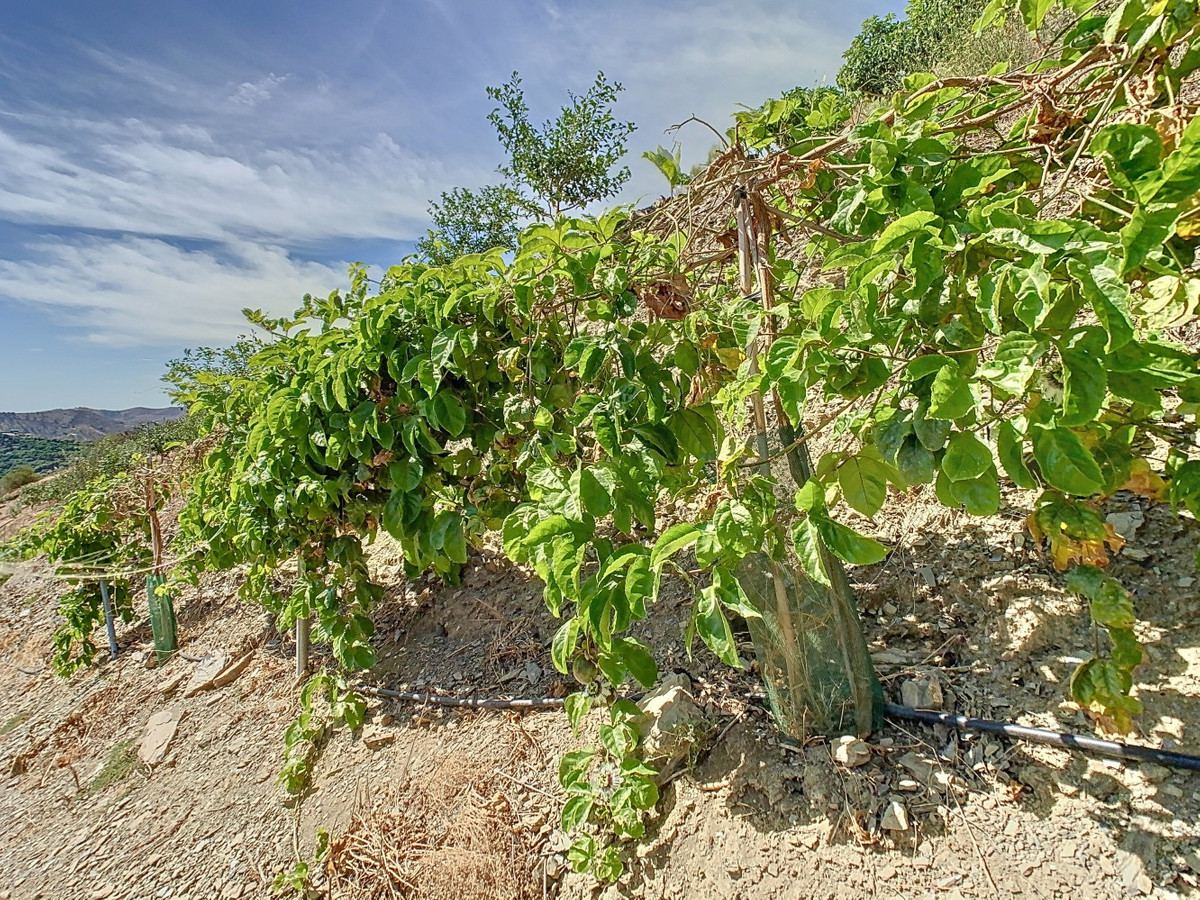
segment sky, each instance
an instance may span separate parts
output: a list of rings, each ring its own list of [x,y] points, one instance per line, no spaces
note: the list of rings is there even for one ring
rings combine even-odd
[[[694,115],[724,130],[740,103],[753,106],[794,86],[833,83],[842,52],[868,16],[901,9],[902,0],[742,0],[733,3],[690,0],[348,0],[321,4],[279,0],[203,0],[24,3],[0,0],[0,412],[84,406],[113,409],[167,404],[161,373],[187,347],[222,346],[248,330],[240,311],[251,306],[278,315],[295,309],[304,293],[325,295],[344,285],[351,260],[385,268],[403,258],[429,226],[427,204],[447,189],[493,184],[503,155],[486,117],[493,105],[484,91],[519,70],[534,121],[556,116],[569,91],[584,93],[599,70],[624,86],[615,114],[639,126],[629,140],[631,179],[615,202],[647,204],[662,193],[666,182],[640,153],[679,139],[686,165],[704,159],[714,137],[697,124],[670,135],[663,130]]]

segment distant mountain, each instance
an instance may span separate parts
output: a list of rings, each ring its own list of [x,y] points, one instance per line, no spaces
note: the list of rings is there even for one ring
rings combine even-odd
[[[0,434],[26,435],[59,440],[88,441],[132,429],[140,425],[183,418],[184,410],[172,407],[162,408],[137,407],[123,410],[104,410],[80,407],[71,409],[58,409],[27,413],[0,412]]]

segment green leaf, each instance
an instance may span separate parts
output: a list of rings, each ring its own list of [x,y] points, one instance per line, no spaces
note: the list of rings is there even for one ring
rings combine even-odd
[[[879,511],[886,499],[889,470],[884,462],[865,451],[846,460],[838,469],[838,481],[844,498],[849,505],[864,515],[870,517]]]
[[[559,763],[558,776],[560,785],[566,789],[579,786],[586,786],[588,782],[588,775],[592,762],[595,757],[595,752],[591,750],[577,750],[565,753]]]
[[[728,620],[722,610],[714,586],[710,585],[703,589],[697,599],[694,618],[696,630],[704,642],[715,655],[728,665],[736,669],[741,669],[741,663],[737,653],[736,646]]]
[[[997,434],[997,451],[1005,471],[1015,484],[1026,489],[1035,489],[1038,483],[1030,471],[1024,457],[1024,440],[1012,423],[1006,420],[999,424]]]
[[[1181,136],[1176,149],[1163,160],[1161,166],[1143,175],[1135,185],[1141,203],[1175,204],[1190,200],[1200,189],[1200,120],[1193,117]]]
[[[578,471],[577,490],[580,506],[595,518],[600,518],[608,514],[612,509],[612,497],[610,492],[591,469],[586,468]]]
[[[592,696],[582,692],[570,694],[565,700],[565,711],[573,733],[578,734],[583,720],[591,709],[594,701]],[[594,754],[587,751],[588,763]],[[563,782],[562,769],[560,764],[560,782]],[[580,754],[586,751],[575,751]]]
[[[1089,153],[1094,156],[1103,156],[1106,168],[1113,183],[1127,192],[1133,193],[1135,181],[1148,173],[1156,172],[1163,150],[1162,138],[1153,126],[1130,123],[1108,124],[1098,131],[1089,148]]]
[[[1068,271],[1079,284],[1085,297],[1108,334],[1108,350],[1115,351],[1133,339],[1134,333],[1129,314],[1129,304],[1130,296],[1128,287],[1116,272],[1106,265],[1091,266],[1075,261],[1068,263]]]
[[[737,500],[722,500],[714,512],[712,521],[718,540],[725,551],[740,555],[759,549],[761,537],[750,509]]]
[[[761,613],[751,605],[735,575],[724,567],[717,566],[713,571],[713,585],[718,599],[723,606],[746,619],[761,618]]]
[[[1066,426],[1080,426],[1095,420],[1106,396],[1107,384],[1107,374],[1103,363],[1104,351],[1107,335],[1099,328],[1089,328],[1076,333],[1070,340],[1059,345],[1064,371],[1063,411],[1059,418],[1059,424]]]
[[[855,565],[869,565],[882,561],[889,552],[885,545],[823,515],[818,515],[810,517],[829,550],[845,562]]]
[[[874,254],[886,252],[911,243],[923,236],[938,236],[942,222],[941,217],[932,212],[919,210],[901,217],[887,226],[877,239],[873,249]]]
[[[988,447],[971,432],[958,432],[952,436],[942,461],[942,469],[951,481],[962,481],[976,479],[992,467],[992,455]]]
[[[552,641],[551,652],[551,659],[557,671],[564,674],[570,674],[570,662],[575,652],[582,625],[579,617],[572,617],[557,630]]]
[[[420,460],[409,458],[399,458],[392,462],[387,469],[394,488],[400,491],[412,491],[419,485],[424,474],[424,467]]]
[[[678,523],[667,528],[660,536],[654,546],[650,556],[650,564],[653,569],[657,570],[661,568],[669,558],[679,551],[694,544],[701,533],[701,529],[692,523]]]
[[[560,822],[563,832],[570,833],[577,829],[587,822],[593,807],[593,799],[587,795],[582,794],[569,797],[564,805]]]
[[[1068,575],[1066,581],[1069,588],[1089,599],[1092,618],[1096,623],[1108,628],[1129,629],[1136,623],[1132,597],[1117,581],[1091,565],[1079,565]]]
[[[928,404],[921,402],[917,406],[914,412],[912,422],[915,435],[922,446],[928,451],[937,452],[944,447],[951,431],[951,426],[950,422],[937,418],[931,418],[927,415],[928,411]]]
[[[637,641],[629,638],[614,638],[612,645],[612,653],[618,657],[623,665],[634,678],[643,686],[648,688],[654,685],[658,676],[658,672],[656,662],[647,648]]]
[[[1028,30],[1034,32],[1039,30],[1049,10],[1054,6],[1055,0],[1018,0],[1018,9]]]
[[[1004,335],[997,346],[993,360],[980,369],[980,377],[1010,396],[1018,396],[1024,392],[1039,360],[1049,347],[1049,342],[1043,338],[1019,332],[1011,332]]]
[[[1142,266],[1151,255],[1162,248],[1174,233],[1176,221],[1179,217],[1179,210],[1173,204],[1152,204],[1148,206],[1137,206],[1129,222],[1120,231],[1121,244],[1125,252],[1121,270],[1122,274],[1129,274]]]
[[[826,586],[832,586],[829,577],[826,573],[821,551],[821,535],[811,515],[800,520],[793,528],[793,539],[798,559],[804,571],[815,581]]]
[[[1103,490],[1103,476],[1091,453],[1085,448],[1075,433],[1064,427],[1051,427],[1035,425],[1032,432],[1034,458],[1038,463],[1042,477],[1048,484],[1066,493],[1081,496],[1089,496]]]
[[[936,460],[934,454],[925,448],[914,435],[909,435],[899,449],[895,459],[896,465],[902,479],[909,485],[926,484],[934,479]]]
[[[975,478],[958,481],[949,481],[944,490],[953,500],[955,505],[963,508],[973,516],[987,516],[995,514],[999,509],[1001,500],[998,482],[997,473],[994,467],[990,467],[988,471]]]
[[[957,365],[946,365],[939,369],[933,381],[927,417],[931,419],[958,420],[975,408],[975,401],[968,382],[963,376]],[[935,449],[925,444],[928,449]]]
[[[448,391],[439,391],[432,399],[432,409],[436,418],[436,424],[455,438],[459,437],[465,429],[467,418],[466,412],[457,398]]]

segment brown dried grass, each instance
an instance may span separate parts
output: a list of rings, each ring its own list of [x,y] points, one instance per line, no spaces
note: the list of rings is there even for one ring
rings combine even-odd
[[[431,776],[412,776],[396,786],[368,812],[354,817],[345,833],[333,839],[324,865],[327,897],[378,900],[425,898],[432,900],[474,900],[478,898],[527,898],[540,894],[540,867],[532,847],[532,836],[521,827],[506,795],[497,787],[493,762],[457,755],[446,759]]]

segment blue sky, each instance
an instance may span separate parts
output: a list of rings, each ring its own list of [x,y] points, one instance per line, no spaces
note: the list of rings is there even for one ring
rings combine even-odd
[[[625,86],[616,112],[639,126],[630,141],[631,181],[619,201],[650,201],[662,191],[662,178],[639,154],[671,139],[662,130],[694,114],[724,129],[738,103],[754,105],[795,85],[832,81],[844,49],[866,16],[900,9],[901,0],[744,0],[740,2],[516,0],[352,0],[331,4],[243,0],[22,4],[0,2],[0,411],[27,411],[54,407],[166,405],[159,375],[185,347],[226,344],[244,330],[240,308],[291,311],[305,292],[324,294],[343,285],[348,260],[385,266],[399,260],[428,226],[426,204],[446,189],[491,183],[502,155],[485,118],[492,106],[483,89],[520,71],[534,119],[554,116],[569,89],[585,91],[599,69]],[[680,135],[686,163],[703,158],[712,136],[695,126]]]

